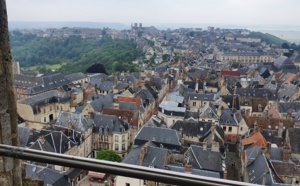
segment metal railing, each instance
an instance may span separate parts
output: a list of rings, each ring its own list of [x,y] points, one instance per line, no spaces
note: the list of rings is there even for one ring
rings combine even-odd
[[[215,178],[194,175],[159,169],[126,164],[106,161],[62,154],[53,153],[29,149],[20,147],[16,147],[8,145],[0,144],[0,156],[4,156],[26,160],[51,164],[94,171],[134,178],[170,184],[179,185],[221,185],[250,186],[255,184],[247,183]]]

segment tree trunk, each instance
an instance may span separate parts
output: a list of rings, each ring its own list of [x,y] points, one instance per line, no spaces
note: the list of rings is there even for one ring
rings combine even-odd
[[[8,28],[8,23],[6,5],[6,0],[0,0],[0,143],[5,144],[16,146],[19,146],[17,118],[16,102],[14,94],[14,90],[12,68],[12,60],[9,41]],[[20,160],[6,157],[0,157],[0,185],[6,185],[21,186],[22,184],[21,165]]]

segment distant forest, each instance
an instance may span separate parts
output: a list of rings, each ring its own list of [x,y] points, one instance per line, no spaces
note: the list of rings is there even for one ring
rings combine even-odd
[[[136,43],[129,40],[117,39],[113,39],[109,36],[105,35],[102,39],[98,41],[93,39],[83,39],[79,36],[73,36],[66,38],[46,38],[28,34],[24,35],[20,33],[14,32],[14,36],[10,35],[10,40],[12,55],[14,61],[19,61],[21,67],[27,67],[38,66],[38,71],[42,73],[50,70],[44,65],[64,64],[60,67],[59,71],[63,73],[84,72],[91,66],[94,64],[101,64],[105,67],[107,72],[110,73],[117,71],[139,71],[138,66],[131,63],[135,59],[144,55],[142,51],[136,48]]]

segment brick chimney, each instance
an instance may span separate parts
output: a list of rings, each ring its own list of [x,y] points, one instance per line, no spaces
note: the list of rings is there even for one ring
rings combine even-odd
[[[225,166],[224,172],[223,179],[227,179],[227,168]]]
[[[185,173],[189,173],[189,175],[192,171],[192,166],[189,161],[189,158],[185,158]]]
[[[281,121],[279,122],[278,133],[278,137],[282,138],[283,130],[283,122]]]
[[[254,126],[254,132],[259,132],[259,129],[260,127],[257,121],[255,121]]]
[[[271,143],[269,142],[267,142],[266,150],[265,151],[265,155],[267,159],[271,159],[270,158],[271,154],[270,156],[271,147]]]
[[[291,151],[289,144],[285,143],[285,145],[283,147],[283,161],[287,162],[288,160],[289,162]]]
[[[140,153],[139,164],[142,165],[143,163],[144,157],[146,153],[147,155],[148,147],[148,143],[144,144],[140,151]]]

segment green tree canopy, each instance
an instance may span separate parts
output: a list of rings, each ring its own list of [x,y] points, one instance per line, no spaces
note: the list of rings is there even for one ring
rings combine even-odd
[[[102,160],[117,162],[121,162],[122,160],[120,156],[115,152],[112,150],[102,150],[98,152],[97,155],[97,159]]]

